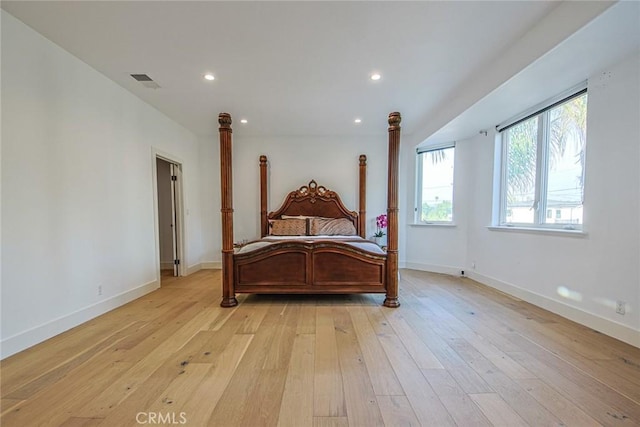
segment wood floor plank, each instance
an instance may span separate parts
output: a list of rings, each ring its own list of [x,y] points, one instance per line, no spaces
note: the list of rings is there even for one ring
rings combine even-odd
[[[440,401],[436,394],[422,374],[419,368],[408,352],[404,347],[401,340],[396,336],[380,336],[379,339],[387,355],[411,405],[420,423],[424,425],[436,425],[440,426],[455,425],[454,421]]]
[[[425,308],[425,319],[430,320],[438,319],[438,324],[445,324],[438,317],[437,313],[432,312],[429,308],[434,305],[439,305],[446,310],[455,315],[455,317],[466,325],[470,330],[487,339],[494,345],[502,351],[520,351],[517,347],[507,339],[502,336],[501,333],[511,333],[515,330],[503,319],[497,319],[490,315],[489,308],[477,303],[477,301],[468,301],[465,294],[436,290],[435,299],[432,293],[430,298],[416,298],[416,302]],[[456,332],[460,333],[459,328]]]
[[[522,387],[551,412],[561,420],[564,424],[569,426],[596,427],[602,425],[593,418],[588,415],[569,400],[541,380],[537,379],[521,379],[517,381]]]
[[[8,426],[57,425],[68,419],[72,414],[72,410],[76,405],[88,402],[91,398],[107,387],[112,382],[113,378],[117,378],[131,366],[131,362],[121,362],[103,366],[96,370],[97,366],[88,364],[77,369],[72,376],[67,376],[53,385],[38,392],[34,396],[3,415],[1,425]],[[93,417],[102,418],[97,415]]]
[[[604,368],[606,373],[612,373],[618,376],[621,376],[631,382],[632,382],[640,387],[640,364],[636,364],[633,360],[628,359],[624,356],[620,356],[616,359],[604,360],[598,360],[594,361],[595,364]]]
[[[314,417],[340,417],[346,415],[342,377],[340,369],[334,322],[331,307],[318,306],[316,312],[316,341],[315,346],[316,350],[314,372]]]
[[[184,404],[178,407],[177,412],[184,412],[189,424],[196,426],[202,426],[207,425],[213,411],[228,385],[249,346],[254,336],[246,334],[232,336],[223,351],[215,355],[209,372],[203,376],[202,380],[198,384],[193,384],[192,389]]]
[[[605,403],[596,395],[594,395],[584,389],[581,385],[577,384],[563,376],[561,372],[550,368],[546,365],[540,362],[534,357],[523,352],[512,354],[512,357],[517,360],[560,394],[566,397],[570,400],[583,411],[595,419],[601,424],[605,426],[610,426],[623,425],[627,426],[638,425],[629,415],[616,406]]]
[[[494,391],[451,347],[446,340],[457,338],[458,335],[441,337],[431,328],[431,324],[421,317],[423,313],[422,311],[409,311],[405,310],[403,315],[416,328],[414,329],[423,341],[429,343],[429,347],[445,369],[451,374],[466,393],[482,393]]]
[[[186,396],[164,396],[166,390],[185,388],[184,381],[193,380],[189,382],[192,386],[194,381],[200,381],[202,375],[207,369],[200,364],[180,363],[178,357],[168,361],[158,368],[153,374],[148,376],[127,398],[105,412],[104,425],[113,426],[134,426],[140,423],[137,418],[139,412],[153,413],[147,409],[155,407],[173,407],[176,399],[180,403],[185,400]],[[157,400],[162,400],[165,405],[157,404]],[[170,414],[175,411],[169,410]]]
[[[613,387],[600,380],[593,375],[594,371],[591,367],[587,367],[588,371],[579,367],[567,360],[561,355],[556,354],[529,340],[520,335],[514,335],[509,338],[529,353],[536,356],[539,360],[550,366],[562,371],[564,376],[576,382],[579,382],[589,391],[600,396],[604,401],[612,403],[615,402],[624,410],[630,413],[633,418],[640,420],[640,402],[633,400],[614,388],[623,384],[622,381],[616,381]]]
[[[19,399],[11,399],[5,398],[0,400],[0,415],[2,415],[14,409],[15,408],[19,405],[25,402],[25,400]]]
[[[148,336],[126,353],[123,360],[137,361],[129,370],[103,389],[100,395],[96,396],[82,408],[77,410],[76,415],[82,417],[94,416],[99,417],[107,417],[114,407],[138,390],[140,386],[170,358],[174,353],[182,348],[185,342],[197,334],[200,329],[200,323],[186,320],[195,317],[201,320],[197,314],[202,312],[201,307],[192,304],[176,316],[160,330]],[[140,357],[141,353],[146,355]]]
[[[483,394],[471,394],[470,397],[477,405],[494,426],[499,427],[508,427],[529,426],[501,397],[501,396],[495,393],[485,393]]]
[[[364,310],[360,307],[352,307],[349,311],[360,349],[369,374],[372,386],[376,395],[404,395],[404,391],[398,381],[394,371],[388,360],[384,351],[381,346]]]
[[[316,328],[316,304],[305,304],[300,307],[301,312],[300,315],[296,333],[300,334],[315,334]]]
[[[108,324],[101,324],[95,319],[89,322],[97,329],[95,335],[86,329],[92,328],[82,327],[77,327],[37,345],[2,360],[2,376],[0,380],[0,388],[3,397],[10,394],[27,383],[75,357],[79,354],[87,350],[87,344],[91,342],[92,336],[97,336],[100,342],[114,325]],[[51,358],[42,359],[42,347],[51,352]]]
[[[134,321],[130,320],[123,323],[117,323],[112,320],[115,316],[108,313],[68,331],[20,353],[2,360],[2,375],[0,379],[0,388],[3,398],[38,378],[78,357],[100,343],[108,340],[110,335],[121,329],[123,324],[128,325]],[[45,358],[41,357],[43,352],[49,355]],[[174,301],[175,306],[182,303],[179,301]]]
[[[29,398],[44,388],[53,384],[68,375],[75,369],[102,352],[116,343],[121,342],[126,337],[139,330],[143,326],[144,322],[135,322],[123,326],[121,330],[117,330],[112,334],[108,335],[102,340],[91,346],[85,351],[81,352],[75,357],[70,359],[59,365],[54,367],[42,375],[28,382],[22,387],[8,394],[6,397],[10,399],[19,399],[24,400]]]
[[[250,425],[276,425],[295,333],[299,308],[294,306],[288,307],[272,304],[234,374],[230,383],[226,388],[209,420],[209,425],[243,426]]]
[[[438,396],[445,407],[458,426],[489,426],[492,425],[470,398],[468,394],[464,392],[447,370],[438,369],[422,370],[425,377]]]
[[[513,408],[525,421],[531,425],[561,425],[560,420],[540,404],[521,387],[481,354],[471,345],[462,339],[457,339],[453,344],[453,348],[467,361],[496,392],[499,396]]]
[[[269,334],[271,341],[265,356],[264,362],[258,376],[254,380],[256,384],[247,396],[250,405],[244,411],[240,426],[259,425],[266,425],[271,426],[277,424],[280,408],[294,343],[300,310],[300,306],[287,304],[280,312],[281,319],[277,319],[273,326],[266,324],[272,328]],[[256,335],[263,331],[259,330]]]
[[[59,427],[94,427],[99,425],[103,422],[103,418],[89,418],[71,417],[60,425]]]
[[[419,368],[424,369],[444,369],[442,364],[426,344],[419,337],[415,331],[411,327],[402,315],[402,311],[394,310],[386,310],[387,318],[408,352],[414,360]]]
[[[389,323],[383,311],[383,307],[374,306],[372,307],[363,307],[363,309],[366,313],[372,327],[376,335],[394,335],[395,331]]]
[[[315,336],[311,334],[297,334],[294,342],[289,369],[287,375],[282,402],[278,419],[278,426],[287,427],[311,426],[313,422],[313,411],[314,394],[313,390],[314,372]],[[290,404],[295,401],[297,404]]]
[[[240,333],[255,334],[264,318],[271,304],[259,304],[257,305],[251,305],[251,313],[246,315],[244,320],[238,328],[236,333]],[[242,308],[247,308],[246,306]],[[218,326],[216,324],[216,329]]]
[[[415,427],[421,426],[406,396],[377,396],[377,401],[384,421],[384,425],[388,427],[395,426],[402,426],[406,427],[417,426]]]
[[[382,308],[383,295],[237,295],[239,305],[230,309],[219,307],[221,271],[203,270],[187,277],[162,277],[162,288],[1,362],[0,366],[1,426],[137,426],[136,414],[142,411],[180,418],[183,412],[188,425],[241,426],[275,426],[279,424],[307,426],[403,425],[485,425],[492,424],[640,426],[640,350],[468,279],[403,269],[400,282],[401,308]],[[440,365],[435,369],[420,369],[431,364],[434,357]]]
[[[222,352],[231,338],[242,330],[246,331],[245,327],[251,323],[256,329],[264,319],[265,315],[261,310],[254,310],[254,305],[250,304],[243,304],[233,309],[229,310],[230,316],[225,316],[224,323],[225,327],[209,329],[198,334],[204,333],[208,339],[204,342],[191,340],[187,345],[194,348],[192,355],[189,360],[194,363],[211,363],[213,359],[218,354]],[[268,307],[267,303],[260,306]]]
[[[208,374],[211,368],[211,364],[189,363],[185,367],[177,377],[171,381],[165,390],[161,392],[150,405],[144,408],[144,412],[153,413],[176,413],[175,409],[186,405],[188,401],[191,397],[191,393],[196,385]],[[118,408],[117,412],[122,412],[122,408]]]
[[[384,424],[370,379],[371,374],[367,369],[351,319],[346,307],[335,307],[333,311],[336,334],[336,341],[345,399],[346,410],[350,425],[359,426],[380,426]]]
[[[472,332],[473,333],[464,334],[463,337],[464,341],[470,344],[477,351],[481,354],[497,368],[512,379],[527,379],[536,378],[536,376],[517,363],[509,356],[490,343],[486,340]]]
[[[348,419],[345,415],[345,417],[314,417],[313,423],[313,427],[349,427]]]
[[[619,417],[625,419],[630,419],[640,423],[640,405],[606,385],[596,380],[587,373],[578,369],[555,355],[536,345],[520,335],[515,335],[511,338],[517,342],[520,347],[526,349],[527,356],[531,356],[534,360],[536,367],[543,366],[547,369],[555,372],[565,378],[570,382],[580,387],[582,393],[587,393],[593,396],[597,396],[600,402],[610,407],[606,412],[610,412],[614,417]],[[541,374],[538,368],[536,374],[539,378],[547,380]],[[528,357],[523,358],[524,363],[530,363],[531,359]],[[591,414],[595,418],[602,423],[602,420]],[[522,353],[518,354],[522,358]]]

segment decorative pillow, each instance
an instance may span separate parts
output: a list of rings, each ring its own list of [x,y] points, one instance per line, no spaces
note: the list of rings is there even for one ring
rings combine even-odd
[[[352,222],[346,218],[310,218],[310,234],[315,236],[320,235],[348,235],[346,236],[357,235],[356,230]]]
[[[304,219],[285,219],[281,220],[269,220],[270,230],[270,235],[279,236],[302,236],[306,235],[307,227],[307,221]]]

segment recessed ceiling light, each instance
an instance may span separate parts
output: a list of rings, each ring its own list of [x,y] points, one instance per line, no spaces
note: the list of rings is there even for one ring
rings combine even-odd
[[[355,124],[359,124],[363,121],[359,118],[356,118],[354,121]]]
[[[381,79],[381,74],[377,73],[373,73],[370,77],[372,81],[377,81]]]
[[[213,74],[209,73],[208,73],[204,75],[204,78],[207,80],[211,81],[215,80],[215,76]]]
[[[245,124],[249,123],[248,122],[248,120],[246,119],[242,119],[241,118],[240,123]]]

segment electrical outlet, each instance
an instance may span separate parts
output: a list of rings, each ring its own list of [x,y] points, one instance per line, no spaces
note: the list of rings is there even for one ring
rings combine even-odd
[[[103,292],[102,287],[102,285],[98,285],[98,295],[101,296]]]
[[[472,261],[471,265],[472,269],[476,269],[476,262],[474,261]]]
[[[623,315],[625,315],[626,309],[626,303],[623,301],[617,301],[616,304],[616,313]]]

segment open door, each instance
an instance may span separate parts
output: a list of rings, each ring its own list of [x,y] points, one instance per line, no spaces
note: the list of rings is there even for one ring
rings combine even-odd
[[[180,237],[179,216],[178,209],[180,197],[180,193],[181,171],[179,165],[170,162],[171,184],[171,217],[172,221],[171,226],[171,232],[173,251],[173,275],[179,277],[181,256],[179,247]]]
[[[159,264],[161,272],[160,276],[179,276],[184,274],[181,263],[183,255],[182,226],[182,186],[181,165],[158,155],[156,160],[157,183],[157,200],[158,248]]]

